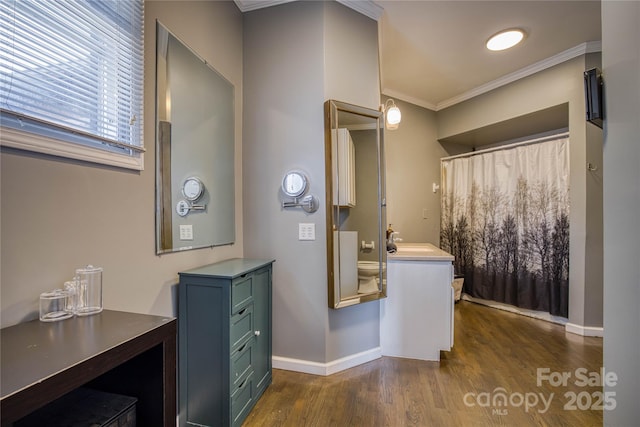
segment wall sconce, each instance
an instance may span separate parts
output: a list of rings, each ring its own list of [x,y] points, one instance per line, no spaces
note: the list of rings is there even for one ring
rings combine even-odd
[[[399,109],[395,104],[394,99],[388,98],[383,107],[383,111],[385,114],[385,125],[387,130],[396,130],[401,120],[401,113]]]

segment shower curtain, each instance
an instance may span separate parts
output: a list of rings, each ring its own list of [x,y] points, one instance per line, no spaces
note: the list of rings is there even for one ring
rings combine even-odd
[[[567,135],[544,141],[523,143],[442,159],[442,205],[440,241],[442,248],[455,256],[455,273],[464,277],[464,292],[473,297],[496,301],[531,310],[544,311],[557,316],[568,317],[569,229],[569,140]]]

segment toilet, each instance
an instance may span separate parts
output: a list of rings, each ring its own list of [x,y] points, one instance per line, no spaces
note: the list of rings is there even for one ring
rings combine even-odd
[[[375,261],[357,261],[358,277],[358,293],[370,293],[379,291],[379,262]],[[387,266],[383,264],[383,272]]]

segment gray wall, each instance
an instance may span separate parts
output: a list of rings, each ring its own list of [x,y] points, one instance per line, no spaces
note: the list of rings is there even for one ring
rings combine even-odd
[[[90,263],[104,268],[103,283],[105,308],[162,315],[175,315],[175,287],[178,271],[229,258],[242,256],[242,180],[241,176],[242,106],[242,16],[233,2],[145,2],[145,34],[144,143],[147,150],[144,160],[144,172],[135,172],[3,148],[0,156],[1,178],[1,323],[3,327],[38,317],[38,295],[43,291],[62,286],[73,274],[75,269]],[[236,143],[236,245],[155,256],[155,131],[155,21],[156,17],[235,85]]]
[[[603,67],[605,84],[606,112],[604,155],[604,232],[604,279],[605,283],[604,314],[604,365],[607,371],[615,372],[619,380],[617,384],[606,386],[605,391],[615,393],[616,410],[604,412],[604,424],[608,426],[629,426],[638,424],[640,385],[640,290],[639,282],[640,274],[640,147],[638,135],[640,135],[640,65],[640,2],[615,2],[604,1],[602,5]]]
[[[322,199],[324,193],[323,108],[323,73],[322,4],[314,3],[272,7],[244,14],[244,122],[252,124],[245,129],[243,151],[245,214],[245,256],[250,257],[272,257],[276,259],[273,276],[273,355],[323,362],[326,345],[324,337],[327,323],[324,227],[324,201],[316,213],[308,215],[300,209],[281,209],[279,197],[279,186],[287,169],[302,169],[310,180],[309,192]],[[300,222],[316,224],[316,241],[298,241],[298,226]]]
[[[439,246],[440,212],[440,191],[433,193],[432,183],[440,184],[441,177],[440,166],[440,158],[450,155],[437,140],[437,133],[436,113],[400,100],[394,99],[402,114],[402,121],[397,130],[385,132],[386,167],[387,173],[387,222],[392,224],[392,228],[399,233],[404,242],[429,242]]]
[[[377,22],[334,1],[324,1],[324,57],[325,76],[324,81],[324,94],[326,99],[333,99],[377,110],[380,103],[380,89],[378,43],[378,29]]]
[[[443,110],[437,112],[438,138],[445,138],[565,103],[569,105],[570,157],[570,273],[569,322],[575,325],[590,327],[602,327],[602,198],[602,184],[601,171],[589,172],[585,166],[587,162],[601,166],[602,132],[591,124],[585,122],[583,74],[584,70],[599,62],[599,55],[590,54],[575,58],[533,75]]]
[[[246,257],[274,257],[273,326],[273,355],[306,361],[323,363],[379,347],[379,303],[372,302],[339,310],[329,309],[327,303],[325,186],[324,181],[324,125],[323,102],[331,98],[376,109],[379,101],[377,57],[377,26],[375,22],[339,4],[332,2],[294,2],[244,14],[244,121],[251,126],[245,126],[243,159],[244,177],[244,247]],[[320,209],[312,215],[299,209],[283,209],[280,204],[279,187],[285,172],[290,169],[301,169],[309,176],[310,192],[320,199]],[[298,241],[298,223],[315,223],[316,241]]]

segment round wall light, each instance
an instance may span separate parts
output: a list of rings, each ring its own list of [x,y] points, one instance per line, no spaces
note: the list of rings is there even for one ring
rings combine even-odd
[[[524,38],[525,34],[523,30],[519,29],[507,29],[509,30],[504,30],[490,37],[486,44],[487,49],[494,51],[498,51],[507,49],[512,47],[516,45],[521,42]]]

